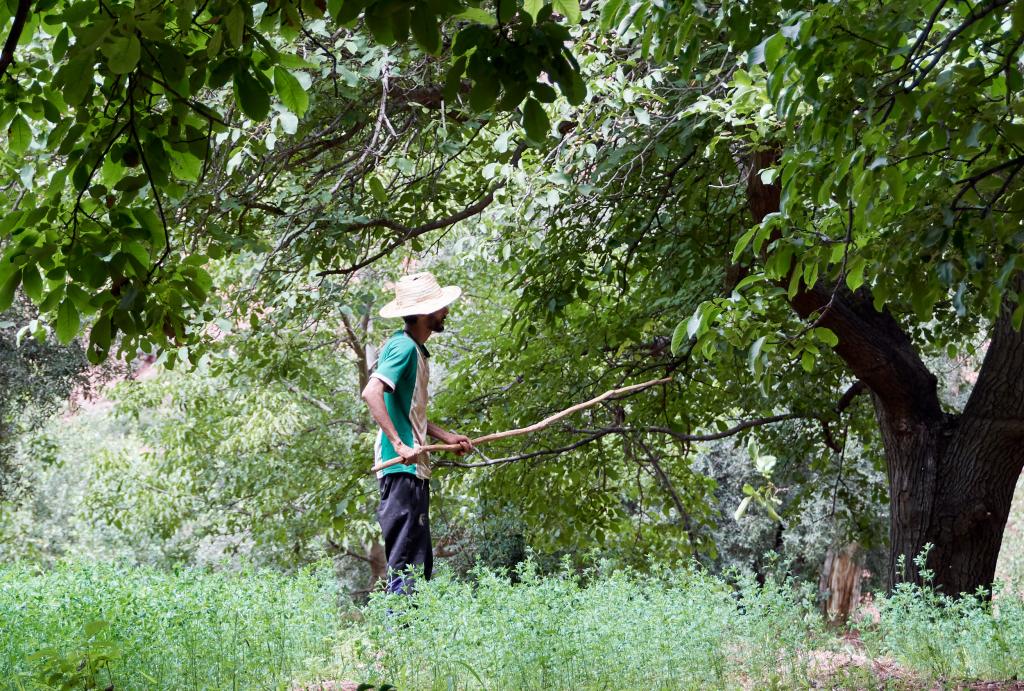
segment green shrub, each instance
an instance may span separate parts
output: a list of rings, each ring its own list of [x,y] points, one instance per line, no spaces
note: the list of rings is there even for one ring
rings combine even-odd
[[[881,618],[878,625],[866,627],[863,638],[873,652],[890,656],[905,666],[935,681],[957,681],[977,679],[994,680],[1021,679],[1024,675],[1024,602],[1016,594],[1004,592],[998,583],[990,600],[982,593],[955,598],[935,591],[928,583],[929,572],[921,570],[927,584],[921,586],[910,583],[899,583],[890,596],[877,599]],[[918,557],[920,567],[924,565],[923,557]]]
[[[770,581],[763,588],[749,579],[731,584],[700,569],[665,569],[650,577],[601,567],[581,578],[567,570],[558,576],[540,577],[531,560],[519,566],[516,583],[506,575],[478,567],[471,582],[459,582],[445,572],[430,582],[420,582],[413,598],[375,594],[366,610],[375,665],[368,665],[367,676],[376,676],[403,689],[466,688],[631,688],[663,689],[736,687],[743,684],[772,685],[806,685],[808,649],[826,644],[809,601],[787,585]]]
[[[75,564],[62,564],[44,571],[24,566],[0,567],[0,678],[31,689],[45,683],[56,687],[138,689],[261,688],[287,686],[294,679],[330,663],[339,619],[337,592],[329,566],[288,575],[266,571],[224,573],[184,570],[173,573],[149,568]]]

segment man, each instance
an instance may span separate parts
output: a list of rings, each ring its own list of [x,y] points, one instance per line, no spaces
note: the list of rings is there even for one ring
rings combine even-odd
[[[427,420],[429,353],[424,344],[432,334],[442,332],[450,303],[460,296],[462,290],[456,286],[441,287],[431,273],[424,272],[402,277],[395,286],[396,299],[379,310],[383,318],[404,317],[405,329],[392,335],[381,350],[375,370],[361,395],[380,429],[375,445],[375,466],[398,457],[401,461],[377,472],[382,499],[377,514],[384,538],[385,552],[389,570],[388,590],[397,593],[409,593],[412,585],[405,573],[409,566],[422,566],[426,580],[431,577],[433,556],[429,527],[429,480],[431,472],[428,455],[417,448],[426,444],[427,434],[445,444],[460,444],[460,455],[472,449],[469,438],[443,429]]]

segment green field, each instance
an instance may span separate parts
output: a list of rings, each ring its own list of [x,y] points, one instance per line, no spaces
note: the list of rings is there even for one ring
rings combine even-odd
[[[996,608],[969,598],[950,604],[929,591],[903,586],[891,599],[879,601],[880,622],[862,624],[855,646],[826,626],[814,608],[810,589],[770,580],[762,587],[749,579],[722,579],[699,570],[673,569],[647,577],[599,566],[583,574],[539,575],[529,561],[512,578],[480,569],[461,582],[445,571],[409,599],[377,594],[362,608],[340,600],[329,568],[287,575],[266,571],[223,573],[193,570],[172,573],[143,568],[64,564],[45,572],[13,566],[0,569],[0,674],[10,688],[220,689],[313,688],[324,682],[391,684],[401,689],[807,688],[822,683],[842,687],[917,687],[982,679],[1010,679],[1024,675],[1024,603],[1014,597],[1002,596]]]

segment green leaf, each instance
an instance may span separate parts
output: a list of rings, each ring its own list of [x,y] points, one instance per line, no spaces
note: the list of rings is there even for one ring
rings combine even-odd
[[[308,108],[309,98],[298,79],[291,74],[287,69],[277,65],[274,69],[274,84],[279,97],[283,105],[296,115],[301,118]]]
[[[571,24],[576,24],[580,22],[581,18],[580,4],[578,0],[553,0],[552,5],[554,11],[566,18],[567,22]]]
[[[55,330],[58,340],[65,345],[71,342],[77,334],[80,326],[80,319],[78,311],[75,305],[71,299],[65,298],[60,304],[55,325]]]
[[[242,46],[245,26],[245,14],[242,8],[241,4],[235,4],[224,18],[224,25],[226,29],[229,43],[236,48]]]
[[[454,15],[455,18],[474,22],[488,26],[495,26],[497,22],[496,18],[491,14],[482,9],[474,7],[469,7]]]
[[[225,33],[223,29],[220,29],[213,34],[208,40],[206,46],[206,53],[208,57],[213,58],[220,54],[222,47]]]
[[[508,23],[515,15],[518,8],[516,0],[496,0],[498,22],[502,24]]]
[[[481,112],[491,107],[497,99],[499,93],[500,85],[498,80],[495,76],[489,75],[481,79],[477,79],[473,86],[469,96],[469,104],[474,111]]]
[[[97,364],[105,359],[108,353],[111,341],[111,332],[112,328],[109,313],[103,313],[94,324],[91,330],[89,347],[87,351],[87,355],[90,362]]]
[[[0,312],[6,311],[12,304],[16,289],[21,281],[21,271],[16,269],[13,273],[0,283]]]
[[[464,73],[467,60],[465,57],[459,57],[449,69],[447,74],[443,91],[443,97],[446,101],[451,102],[457,98],[461,85],[462,77]]]
[[[687,321],[681,321],[675,328],[672,335],[671,344],[671,351],[673,355],[678,355],[683,344],[689,340],[687,333]]]
[[[270,109],[270,98],[263,86],[245,67],[240,67],[235,73],[233,82],[235,99],[244,114],[252,120],[259,121],[265,119]]]
[[[29,147],[32,141],[32,131],[26,119],[19,113],[12,121],[8,129],[8,136],[10,151],[15,154],[23,154]]]
[[[835,347],[839,342],[838,336],[830,329],[823,327],[817,327],[813,329],[813,336],[831,347]]]
[[[815,360],[814,354],[806,350],[802,352],[801,361],[801,365],[804,370],[808,373],[812,372],[814,368]]]
[[[364,17],[364,21],[367,28],[377,42],[385,45],[389,45],[395,42],[392,21],[392,16],[390,12],[386,12],[380,9],[388,3],[378,2],[372,5],[369,11],[367,11]]]
[[[735,263],[749,244],[755,233],[760,227],[759,225],[755,225],[745,232],[737,241],[734,247],[731,262]]]
[[[58,34],[53,43],[52,52],[53,58],[55,62],[60,62],[64,57],[67,51],[70,36],[68,28],[65,26]]]
[[[388,199],[386,190],[381,180],[376,176],[371,176],[369,179],[368,184],[371,194],[378,202],[385,203]]]
[[[171,171],[177,178],[191,182],[197,181],[202,170],[202,161],[190,153],[169,150],[168,153]]]
[[[125,37],[115,37],[103,44],[101,50],[107,58],[107,65],[111,72],[118,75],[126,74],[134,70],[139,61],[141,50],[139,39],[133,34]]]
[[[864,272],[866,265],[866,260],[862,255],[853,259],[849,264],[847,268],[846,283],[851,292],[855,292],[858,288],[864,284]]]
[[[760,355],[764,344],[767,339],[767,336],[761,336],[753,343],[748,353],[748,366],[751,371],[752,372],[756,373]]]
[[[441,46],[441,35],[437,17],[426,2],[421,1],[414,5],[411,16],[411,30],[414,38],[419,46],[426,52],[433,55],[439,54]]]
[[[766,39],[750,50],[747,55],[747,66],[751,67],[765,62],[765,49],[768,39]]]
[[[81,105],[90,89],[93,85],[94,63],[95,56],[93,51],[86,51],[81,55],[77,56],[61,68],[58,74],[58,82],[63,86],[62,95],[66,104],[73,106]]]
[[[332,10],[331,14],[337,24],[347,24],[355,20],[366,6],[368,0],[343,0],[343,2],[333,2],[329,7],[337,7],[336,11]]]
[[[121,242],[122,249],[136,260],[144,271],[148,270],[150,263],[150,256],[148,251],[138,242],[133,240],[128,239]]]
[[[286,52],[282,52],[278,54],[278,61],[281,66],[292,69],[319,69],[319,65],[303,58],[295,54]]]
[[[1019,36],[1024,34],[1024,3],[1016,2],[1014,5],[1011,16],[1011,26],[1014,33]]]
[[[748,509],[753,497],[748,496],[747,495],[741,502],[736,510],[734,514],[734,518],[737,522],[743,517]]]
[[[30,264],[23,267],[22,272],[22,288],[24,292],[32,301],[37,303],[41,301],[43,288],[41,276],[36,266]]]
[[[778,62],[784,52],[786,43],[785,38],[782,33],[776,33],[766,40],[764,46],[764,58],[766,66],[769,70],[773,69]]]
[[[20,210],[18,211],[13,211],[0,219],[0,238],[4,237],[18,227],[25,215],[25,210]]]
[[[545,4],[545,0],[524,0],[523,9],[531,18],[534,22],[536,22],[538,14]]]
[[[540,103],[532,97],[525,100],[523,108],[523,124],[528,137],[539,142],[547,138],[550,130],[550,123],[547,115]]]

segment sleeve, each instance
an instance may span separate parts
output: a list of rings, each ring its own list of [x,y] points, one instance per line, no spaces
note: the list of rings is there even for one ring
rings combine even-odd
[[[412,362],[415,355],[414,348],[401,347],[400,342],[389,342],[381,352],[377,364],[376,370],[371,374],[371,378],[376,378],[382,381],[390,391],[394,391],[397,383],[403,376]]]

